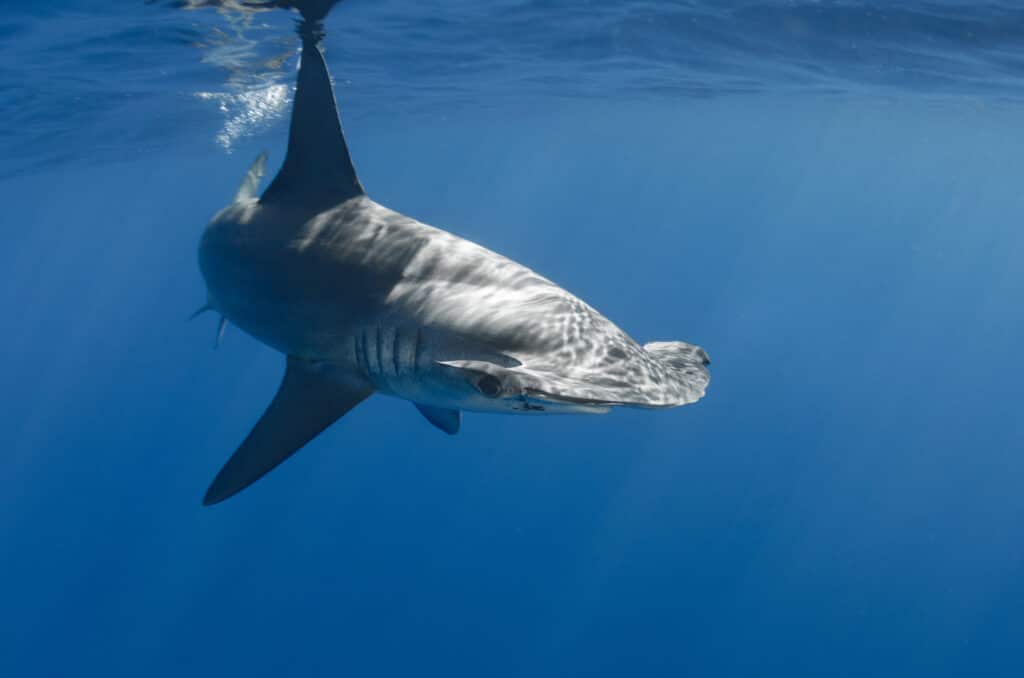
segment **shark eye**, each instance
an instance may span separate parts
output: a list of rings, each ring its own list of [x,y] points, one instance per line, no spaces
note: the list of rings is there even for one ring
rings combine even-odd
[[[482,394],[490,398],[495,398],[501,393],[501,382],[495,377],[491,375],[483,375],[477,382],[477,387]]]

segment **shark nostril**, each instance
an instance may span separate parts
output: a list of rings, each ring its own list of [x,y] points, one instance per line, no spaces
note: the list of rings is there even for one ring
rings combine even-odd
[[[482,394],[490,398],[495,398],[501,393],[501,382],[495,377],[491,375],[485,375],[477,381],[477,387]]]

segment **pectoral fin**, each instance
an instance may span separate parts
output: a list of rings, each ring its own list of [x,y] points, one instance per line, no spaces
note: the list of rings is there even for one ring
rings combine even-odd
[[[345,385],[329,380],[303,360],[289,356],[285,374],[276,396],[246,439],[215,477],[203,500],[204,505],[214,504],[230,497],[253,483],[278,465],[372,393],[372,388],[362,385]]]
[[[439,429],[450,435],[453,435],[459,432],[461,421],[461,413],[459,410],[436,407],[414,403],[419,412],[432,424]]]

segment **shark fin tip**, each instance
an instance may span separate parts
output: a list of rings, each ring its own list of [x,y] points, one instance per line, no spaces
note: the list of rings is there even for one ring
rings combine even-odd
[[[227,318],[222,315],[219,323],[214,345],[215,349],[219,348],[222,342],[228,322]]]

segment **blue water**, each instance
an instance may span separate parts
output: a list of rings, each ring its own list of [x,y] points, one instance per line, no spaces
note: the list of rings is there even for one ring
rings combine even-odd
[[[704,345],[713,359],[709,395],[696,405],[666,412],[617,411],[607,416],[530,418],[470,415],[454,439],[432,429],[406,402],[371,398],[266,479],[221,506],[199,506],[207,484],[265,407],[281,378],[282,358],[232,327],[214,351],[215,319],[184,320],[205,299],[195,251],[204,224],[232,195],[252,157],[266,147],[273,170],[283,155],[296,49],[292,16],[163,3],[52,1],[4,4],[0,28],[0,177],[5,245],[0,249],[3,452],[0,456],[0,676],[1021,676],[1024,665],[1024,418],[1019,412],[1024,365],[1024,11],[1011,2],[656,2],[433,2],[348,0],[328,20],[327,52],[356,165],[374,199],[522,261],[587,300],[640,340],[683,339]]]

